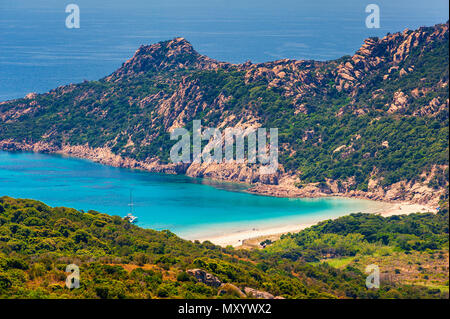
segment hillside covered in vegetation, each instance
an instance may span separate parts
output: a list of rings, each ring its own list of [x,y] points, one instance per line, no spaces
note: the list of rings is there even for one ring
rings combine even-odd
[[[354,55],[327,62],[285,60],[256,64],[233,64],[215,61],[196,52],[187,40],[180,38],[142,47],[114,73],[100,80],[62,86],[44,94],[29,94],[24,98],[0,103],[0,149],[57,152],[91,159],[112,165],[141,168],[152,171],[176,173],[259,184],[253,191],[272,195],[305,196],[320,194],[338,194],[388,200],[405,200],[436,205],[444,197],[448,184],[448,70],[448,23],[388,35],[383,38],[369,38]],[[195,119],[201,119],[204,127],[279,128],[280,168],[274,176],[259,176],[256,164],[217,165],[212,170],[206,165],[175,165],[169,161],[169,151],[175,142],[170,140],[170,131],[177,127],[191,128]],[[267,183],[280,186],[264,188]]]
[[[218,247],[209,242],[192,242],[181,239],[169,231],[156,231],[137,227],[117,216],[111,216],[94,211],[83,212],[63,207],[53,208],[34,200],[0,197],[0,298],[448,298],[448,238],[448,205],[444,203],[439,214],[417,214],[385,218],[373,215],[356,214],[320,223],[297,234],[287,234],[264,249],[246,250]],[[370,264],[378,264],[382,275],[379,289],[366,289],[364,268]],[[80,288],[69,289],[65,286],[66,266],[75,263],[80,269]]]

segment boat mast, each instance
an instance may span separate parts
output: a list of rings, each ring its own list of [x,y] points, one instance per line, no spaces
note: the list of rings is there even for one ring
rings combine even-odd
[[[130,206],[130,214],[133,215],[133,208],[134,206],[132,196],[132,191],[130,188],[130,203],[127,205]]]

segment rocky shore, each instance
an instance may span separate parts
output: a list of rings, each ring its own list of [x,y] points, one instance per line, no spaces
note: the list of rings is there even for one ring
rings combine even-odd
[[[426,205],[428,207],[437,207],[441,196],[445,191],[444,189],[436,190],[431,188],[427,185],[433,176],[433,171],[423,174],[423,182],[399,182],[385,188],[381,187],[376,181],[371,180],[368,192],[350,189],[351,181],[338,185],[336,181],[329,180],[325,185],[317,183],[303,184],[294,176],[284,173],[282,167],[278,174],[264,176],[259,174],[258,167],[249,167],[244,164],[162,164],[157,158],[144,162],[114,154],[108,147],[92,148],[86,145],[65,145],[59,147],[42,142],[33,144],[21,143],[10,140],[1,140],[0,145],[0,150],[9,151],[25,151],[57,154],[86,159],[106,165],[117,167],[146,170],[150,172],[172,174],[182,174],[192,177],[205,178],[222,181],[245,183],[251,185],[247,192],[267,196],[301,198],[334,197],[342,197],[366,199],[395,203]]]

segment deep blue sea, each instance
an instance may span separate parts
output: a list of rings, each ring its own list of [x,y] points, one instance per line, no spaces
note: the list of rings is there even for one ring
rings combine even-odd
[[[383,204],[366,200],[334,198],[316,199],[295,199],[266,197],[242,192],[245,186],[231,183],[215,183],[211,181],[180,176],[149,173],[144,171],[110,167],[85,160],[45,154],[18,152],[0,152],[0,196],[6,195],[18,198],[31,198],[40,200],[51,206],[63,206],[86,210],[92,209],[113,215],[125,216],[129,212],[130,194],[131,190],[134,206],[134,213],[139,219],[138,226],[161,230],[168,229],[185,238],[191,239],[202,238],[245,230],[270,228],[292,224],[303,224],[362,211],[366,212],[380,209]]]
[[[226,0],[58,0],[0,0],[0,101],[21,97],[30,92],[45,92],[60,85],[98,79],[111,73],[133,54],[141,44],[150,44],[180,36],[190,41],[199,52],[216,59],[231,62],[262,62],[285,58],[326,60],[353,54],[368,36],[383,36],[389,32],[402,31],[406,28],[414,29],[420,26],[446,22],[448,18],[449,0],[341,0]],[[371,2],[380,6],[380,29],[368,29],[365,25],[366,14],[365,9]],[[65,7],[71,3],[77,4],[80,9],[80,29],[67,29]]]

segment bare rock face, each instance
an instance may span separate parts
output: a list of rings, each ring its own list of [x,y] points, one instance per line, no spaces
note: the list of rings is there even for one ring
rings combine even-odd
[[[32,144],[23,142],[17,142],[13,140],[9,139],[7,140],[0,140],[0,149],[2,150],[13,151],[17,151],[19,150],[24,151],[28,151],[46,153],[52,153],[57,151],[58,149],[57,147],[50,145],[44,142],[40,142]]]
[[[260,174],[258,166],[254,168],[242,163],[243,164],[233,163],[204,163],[198,164],[194,163],[189,166],[185,174],[192,177],[200,177],[248,183],[251,184],[259,182],[265,184],[278,185],[278,178],[277,174]]]
[[[436,39],[444,39],[448,32],[449,24],[441,24],[430,28],[422,27],[414,31],[408,30],[388,35],[382,38],[372,38],[366,39],[360,49],[348,60],[341,62],[334,71],[336,87],[339,91],[347,91],[352,95],[356,94],[356,89],[365,87],[364,78],[368,77],[372,72],[380,70],[385,66],[390,66],[385,74],[381,75],[384,80],[389,80],[394,72],[398,71],[400,77],[414,70],[414,68],[406,69],[400,69],[398,65],[407,59],[413,49],[421,45],[425,45],[432,42]]]
[[[191,275],[196,278],[199,282],[203,283],[208,286],[214,287],[215,288],[219,288],[222,284],[222,283],[218,278],[211,274],[206,272],[206,271],[199,269],[190,269],[186,272],[190,275]]]
[[[239,288],[234,285],[229,283],[224,283],[226,284],[222,284],[218,293],[219,296],[224,295],[232,295],[236,296],[240,298],[245,298],[246,296]]]
[[[408,104],[408,96],[401,91],[399,91],[394,93],[394,96],[393,101],[389,108],[387,112],[390,113],[402,112],[407,108]]]
[[[29,93],[25,96],[25,99],[35,99],[37,97],[37,93],[33,92]]]
[[[245,294],[250,298],[261,299],[274,299],[275,297],[275,296],[267,292],[257,290],[249,287],[245,287],[244,290]]]
[[[413,114],[413,115],[418,116],[433,116],[440,112],[442,110],[449,107],[449,99],[447,99],[443,104],[441,101],[439,97],[434,97],[429,103],[429,104],[424,106],[418,110],[416,110]]]
[[[135,52],[134,56],[123,64],[123,66],[106,79],[109,81],[116,81],[126,76],[133,76],[141,74],[147,71],[158,71],[170,69],[182,69],[191,67],[206,70],[217,69],[220,65],[223,69],[231,65],[228,63],[222,63],[202,55],[195,51],[191,44],[185,38],[175,38],[175,39],[146,46],[142,46]]]

